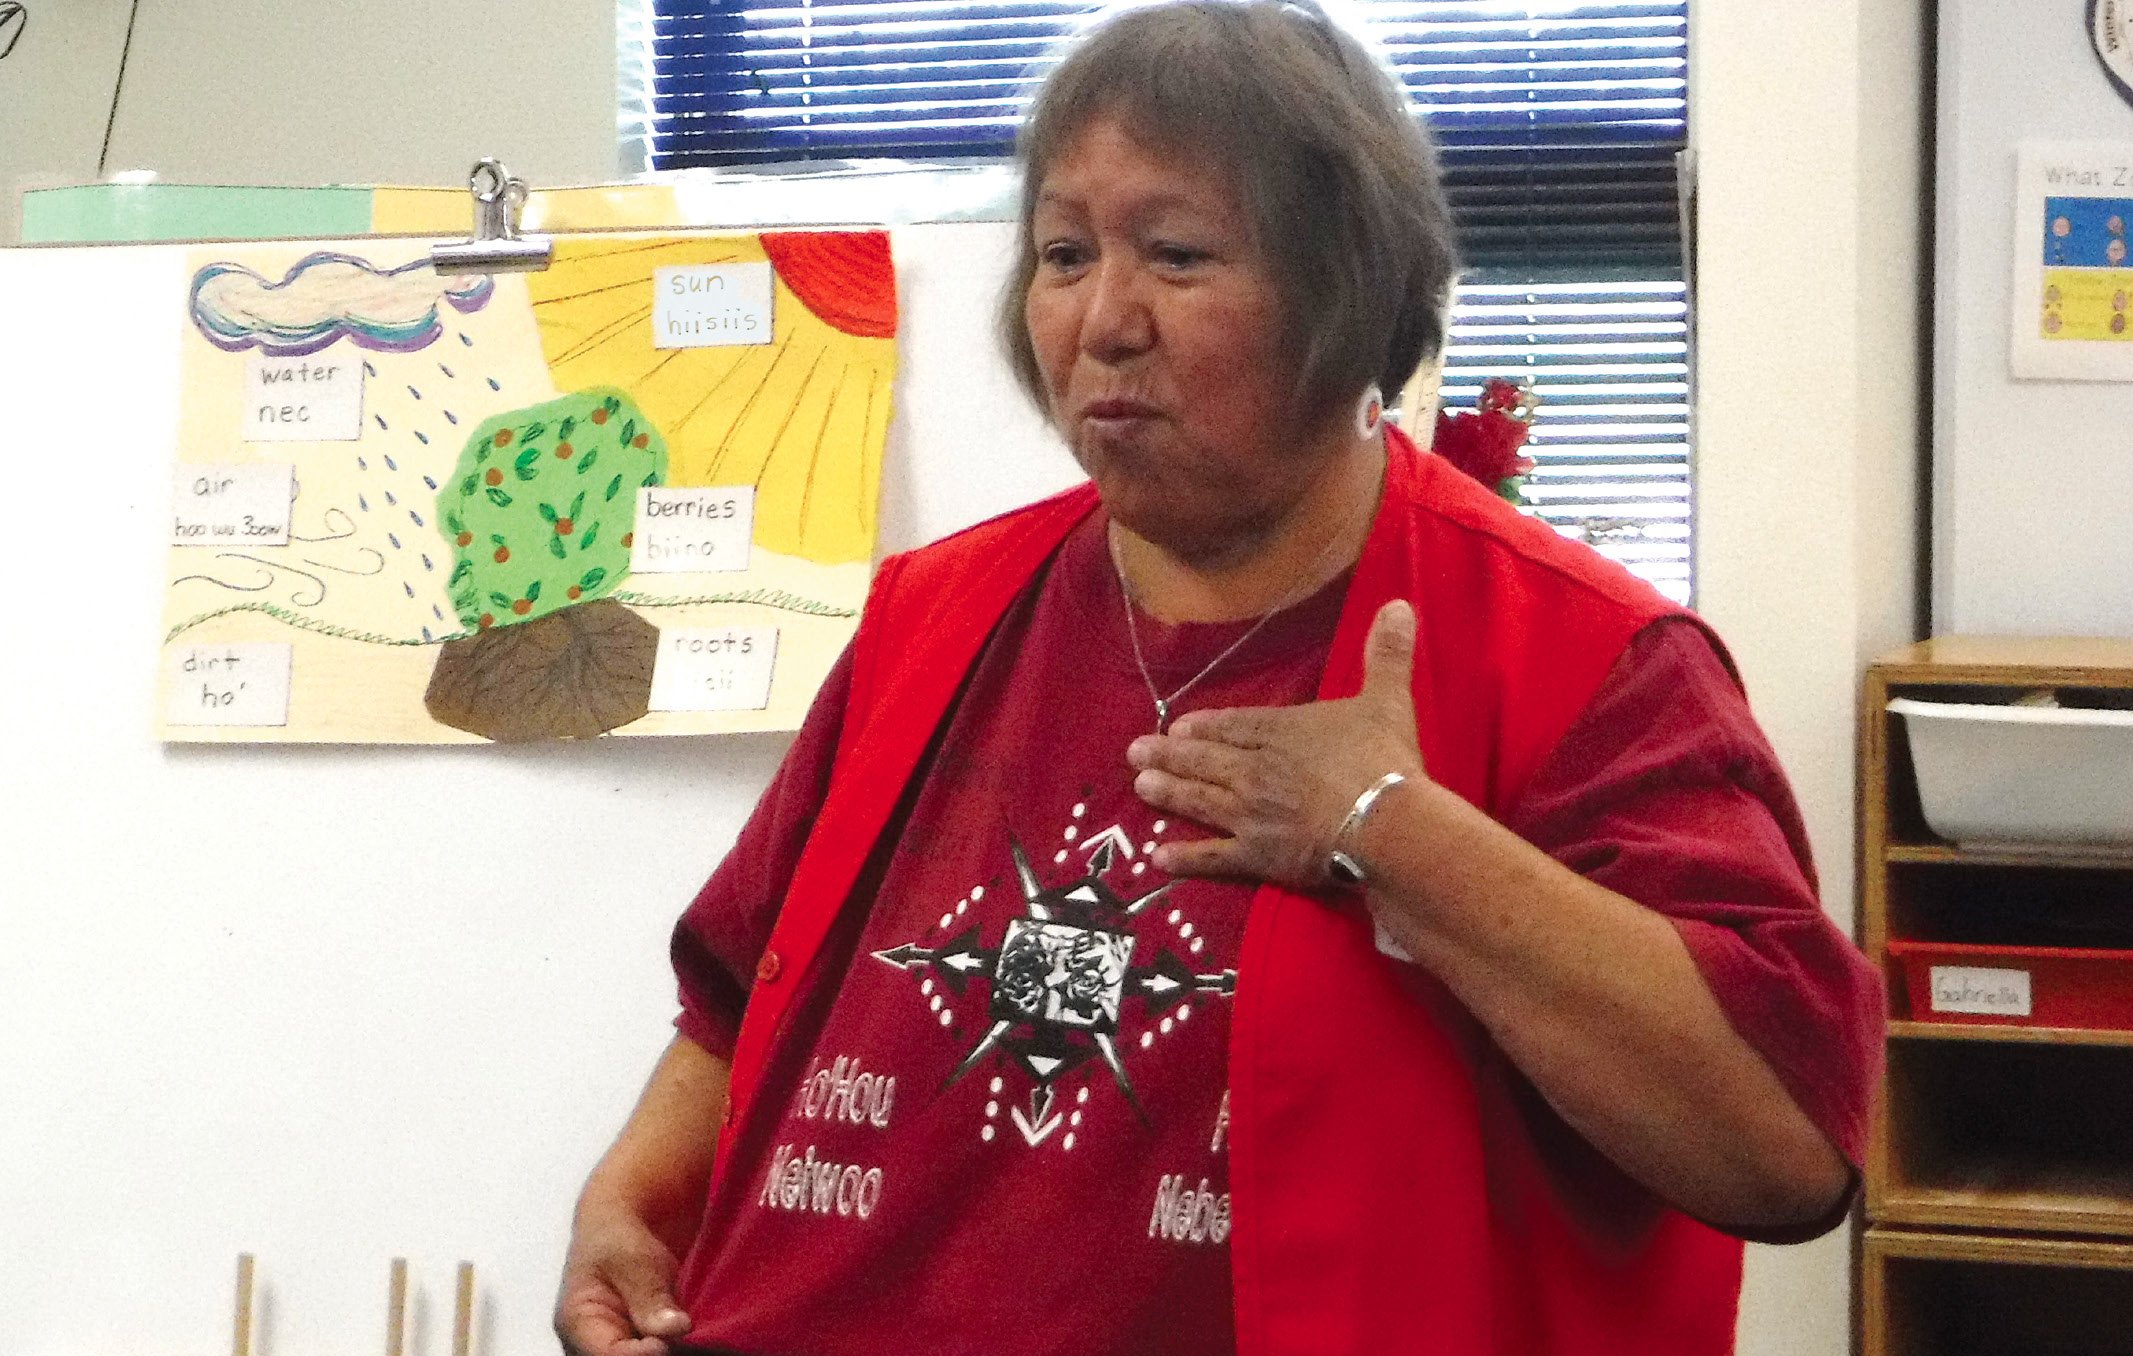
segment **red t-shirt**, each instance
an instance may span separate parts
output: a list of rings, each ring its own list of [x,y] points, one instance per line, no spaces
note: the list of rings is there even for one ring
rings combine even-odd
[[[871,906],[848,909],[806,976],[745,1124],[736,1127],[677,1295],[696,1321],[691,1341],[745,1353],[968,1352],[1232,1352],[1225,1083],[1231,989],[1251,886],[1165,877],[1147,860],[1155,841],[1205,832],[1152,811],[1132,793],[1126,743],[1153,728],[1153,704],[1132,653],[1099,513],[1081,526],[1003,620],[858,890]],[[1672,915],[1734,1024],[1767,1055],[1807,1111],[1857,1161],[1873,1047],[1843,1030],[1877,995],[1863,961],[1819,911],[1791,796],[1737,689],[1696,627],[1661,622],[1641,635],[1526,794],[1511,826],[1585,875]],[[683,1036],[730,1054],[756,963],[826,786],[850,674],[840,662],[756,814],[675,930]],[[1194,687],[1178,708],[1294,704],[1312,699],[1341,609],[1345,579],[1271,620]],[[1155,686],[1167,695],[1248,630],[1250,624],[1165,626],[1138,620]]]

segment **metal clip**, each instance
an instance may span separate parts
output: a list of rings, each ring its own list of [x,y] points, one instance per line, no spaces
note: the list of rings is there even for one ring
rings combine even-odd
[[[498,160],[486,158],[475,164],[468,181],[474,202],[475,234],[471,240],[433,246],[431,264],[439,274],[519,272],[545,270],[550,264],[554,247],[548,236],[521,236],[518,231],[519,216],[528,195],[525,181],[512,177]]]

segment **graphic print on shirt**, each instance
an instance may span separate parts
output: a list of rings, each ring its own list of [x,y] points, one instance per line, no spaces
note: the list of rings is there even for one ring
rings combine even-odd
[[[1130,835],[1116,823],[1082,839],[1077,823],[1063,836],[1087,855],[1082,872],[1062,883],[1045,885],[1020,840],[1010,833],[1007,843],[1026,911],[1008,921],[996,942],[986,946],[983,926],[975,922],[933,948],[912,941],[871,954],[885,964],[926,976],[921,986],[946,1026],[954,1025],[955,1005],[974,1006],[982,999],[984,1029],[942,1086],[952,1087],[991,1057],[1020,1070],[1029,1080],[1027,1108],[1011,1105],[1008,1118],[1032,1149],[1060,1133],[1058,1147],[1071,1150],[1089,1096],[1086,1085],[1077,1092],[1074,1111],[1059,1107],[1059,1081],[1092,1059],[1100,1060],[1135,1115],[1148,1123],[1129,1065],[1123,1027],[1129,1002],[1145,1024],[1137,1043],[1142,1050],[1190,1014],[1190,1003],[1198,994],[1233,995],[1235,970],[1200,972],[1190,960],[1203,946],[1179,910],[1160,910],[1176,881],[1124,897],[1106,878],[1117,871],[1132,879],[1145,875],[1152,838],[1137,851]],[[980,1138],[991,1143],[1006,1079],[995,1076]],[[966,900],[939,925],[946,932],[968,905]],[[1145,964],[1134,963],[1145,939],[1154,953]],[[1072,853],[1061,848],[1051,866],[1063,867]],[[1073,809],[1077,821],[1086,814],[1086,802]],[[1146,921],[1159,918],[1168,928],[1148,927]]]
[[[1232,1228],[1231,1194],[1212,1185],[1210,1176],[1202,1175],[1195,1187],[1186,1172],[1162,1174],[1156,1187],[1153,1209],[1147,1228],[1147,1238],[1194,1245],[1224,1245]],[[1230,1092],[1224,1090],[1217,1112],[1208,1152],[1218,1159],[1224,1154],[1230,1119]]]
[[[879,1203],[885,1181],[882,1167],[857,1163],[839,1163],[820,1155],[812,1142],[803,1151],[790,1141],[777,1147],[757,1202],[762,1208],[867,1220]],[[809,1068],[790,1115],[812,1122],[819,1117],[833,1126],[841,1122],[887,1130],[893,1110],[897,1078],[865,1069],[858,1057],[838,1055],[830,1065]]]

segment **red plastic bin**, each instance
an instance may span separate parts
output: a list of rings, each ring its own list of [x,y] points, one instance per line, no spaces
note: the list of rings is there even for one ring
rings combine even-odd
[[[1895,1003],[1901,1016],[1916,1021],[2118,1030],[2133,1030],[2133,951],[2006,946],[1891,940],[1887,951],[1901,966],[1903,984]],[[2018,1010],[2025,989],[2027,1012]]]

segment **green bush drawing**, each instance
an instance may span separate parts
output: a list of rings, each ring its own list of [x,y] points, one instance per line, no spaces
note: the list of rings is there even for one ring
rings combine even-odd
[[[451,480],[439,490],[437,518],[456,560],[448,583],[453,605],[466,631],[477,632],[528,622],[612,592],[628,568],[638,489],[662,483],[668,458],[665,440],[624,392],[610,388],[594,388],[486,420],[470,436]]]

